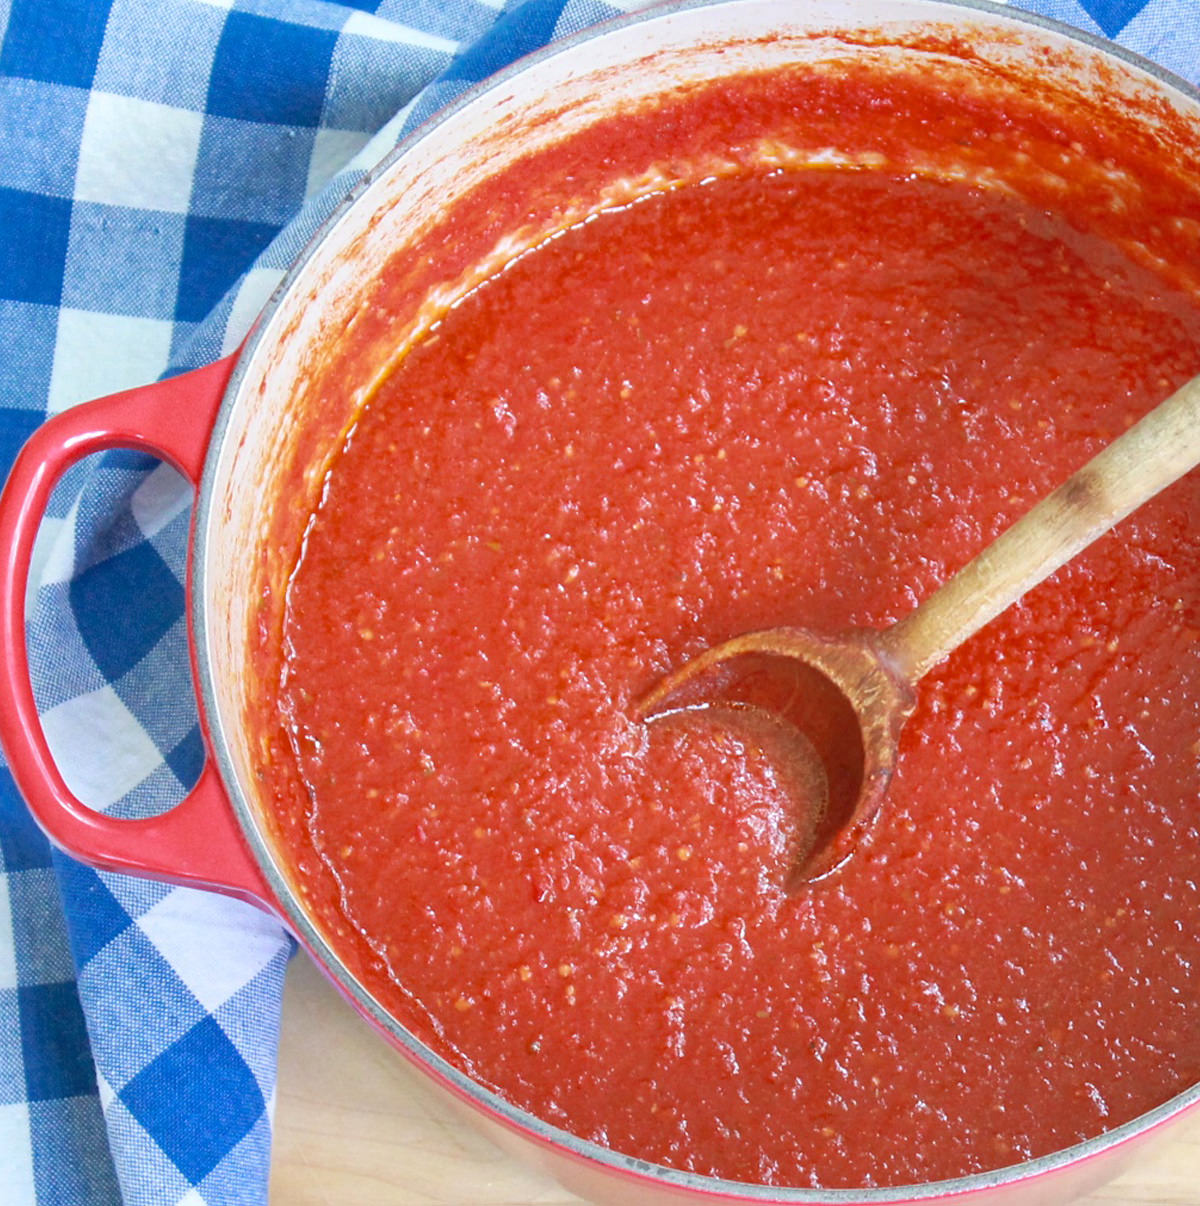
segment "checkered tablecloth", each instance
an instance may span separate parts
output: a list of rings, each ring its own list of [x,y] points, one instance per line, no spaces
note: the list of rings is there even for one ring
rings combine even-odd
[[[591,0],[351,0],[0,0],[0,475],[42,418],[81,401],[210,361],[236,346],[285,268],[330,209],[400,135],[464,88],[527,51],[624,8]],[[0,765],[0,1204],[254,1204],[266,1200],[281,988],[291,941],[267,915],[218,896],[94,872],[49,849]],[[59,489],[39,543],[30,616],[36,687],[45,728],[70,786],[90,805],[127,816],[169,808],[196,778],[204,756],[188,684],[183,585],[191,491],[172,471],[136,453],[113,453],[76,467]],[[1027,0],[1024,6],[1114,39],[1195,81],[1200,74],[1200,7],[1195,0]]]

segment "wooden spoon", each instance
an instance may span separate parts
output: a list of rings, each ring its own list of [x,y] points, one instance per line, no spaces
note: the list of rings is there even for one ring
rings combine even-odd
[[[847,863],[876,819],[896,762],[899,733],[915,705],[915,686],[923,676],[972,635],[1123,518],[1200,463],[1200,380],[1198,376],[1175,392],[1009,528],[909,615],[885,630],[856,629],[830,636],[791,626],[750,632],[708,649],[661,680],[636,706],[645,720],[683,719],[699,711],[712,713],[719,722],[739,724],[780,768],[784,783],[804,806],[789,887],[826,879]]]

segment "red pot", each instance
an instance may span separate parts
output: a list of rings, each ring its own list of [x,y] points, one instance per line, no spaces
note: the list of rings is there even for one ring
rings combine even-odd
[[[451,238],[447,215],[474,187],[524,157],[613,112],[685,82],[799,59],[903,62],[934,71],[996,71],[1056,103],[1101,95],[1169,154],[1184,156],[1200,144],[1200,95],[1151,67],[1049,23],[989,5],[923,0],[817,0],[801,6],[778,0],[716,0],[654,9],[564,42],[485,82],[402,145],[341,208],[293,268],[238,354],[196,372],[72,409],[46,422],[22,452],[0,501],[0,645],[0,736],[15,777],[39,823],[59,846],[96,867],[207,887],[255,902],[279,916],[358,1010],[392,1043],[504,1143],[541,1164],[573,1190],[601,1202],[899,1203],[961,1198],[979,1202],[1063,1202],[1110,1177],[1137,1144],[1193,1107],[1200,1087],[1097,1139],[1021,1165],[941,1183],[876,1190],[788,1190],[725,1182],[646,1164],[580,1140],[509,1105],[425,1048],[363,988],[307,910],[273,835],[269,800],[257,798],[247,712],[254,702],[248,649],[262,587],[288,570],[268,540],[279,506],[308,506],[308,497],[283,500],[277,483],[298,463],[313,488],[359,396],[328,401],[320,386],[329,379],[366,381],[396,345],[427,321],[429,288],[463,287],[470,264],[504,259],[485,216],[458,208]],[[24,600],[34,538],[53,484],[72,463],[93,452],[118,446],[144,449],[175,465],[196,487],[189,580],[192,665],[209,757],[199,782],[179,807],[159,817],[133,821],[104,817],[76,801],[54,764],[36,713],[25,648]],[[392,281],[388,313],[380,314],[375,289],[385,267]],[[973,49],[970,63],[951,52],[956,41]],[[828,30],[859,31],[848,40]]]

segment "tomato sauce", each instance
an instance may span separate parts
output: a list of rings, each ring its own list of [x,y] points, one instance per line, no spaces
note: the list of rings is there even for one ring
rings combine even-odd
[[[794,895],[784,890],[793,806],[769,759],[742,735],[710,725],[642,725],[632,704],[658,677],[710,643],[769,625],[884,626],[912,609],[998,532],[1200,367],[1200,302],[1093,232],[1006,192],[891,171],[746,168],[608,207],[526,253],[460,300],[395,367],[348,433],[305,530],[283,613],[283,665],[263,707],[287,735],[268,770],[303,890],[381,1002],[456,1066],[548,1121],[635,1157],[735,1180],[830,1187],[918,1182],[1011,1164],[1106,1130],[1158,1104],[1200,1078],[1200,739],[1200,480],[1184,478],[988,627],[923,680],[880,825],[842,875]]]

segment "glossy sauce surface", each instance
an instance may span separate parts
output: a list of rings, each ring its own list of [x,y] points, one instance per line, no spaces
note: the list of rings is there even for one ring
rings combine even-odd
[[[344,932],[378,998],[458,1066],[549,1121],[628,1154],[731,1179],[826,1186],[904,1183],[1005,1165],[1097,1133],[1162,1101],[1200,1075],[1199,957],[1200,482],[1186,478],[979,635],[923,681],[883,820],[867,849],[836,882],[793,897],[781,891],[793,818],[768,761],[728,731],[637,724],[630,703],[660,674],[713,640],[775,624],[882,626],[907,612],[1011,520],[1200,367],[1200,308],[1103,243],[1011,197],[882,171],[746,171],[614,208],[531,251],[459,303],[401,363],[359,418],[332,470],[288,591],[283,677],[270,701],[290,737],[274,788],[293,805],[281,823],[313,906]]]

